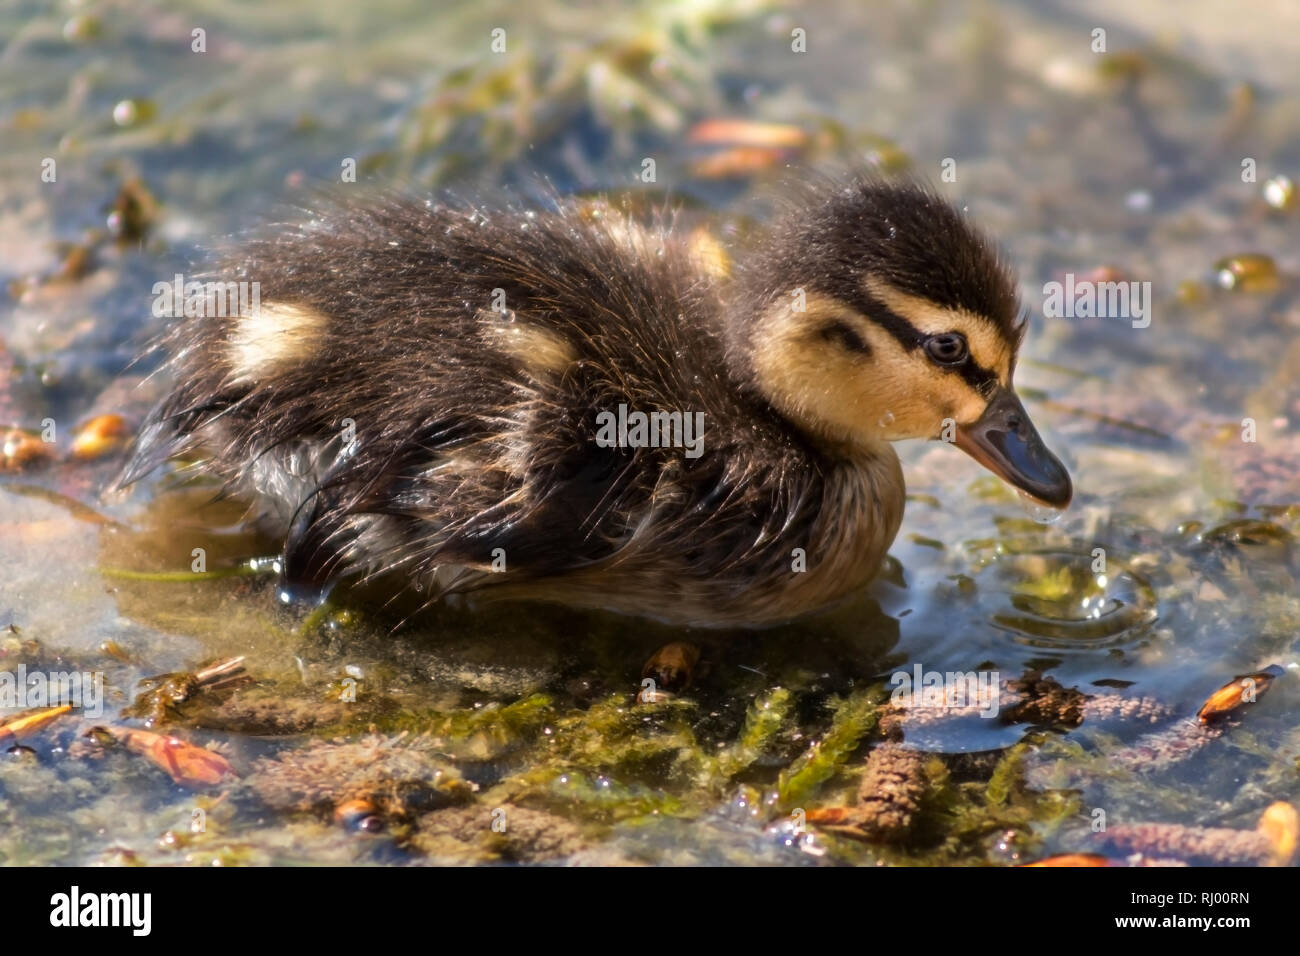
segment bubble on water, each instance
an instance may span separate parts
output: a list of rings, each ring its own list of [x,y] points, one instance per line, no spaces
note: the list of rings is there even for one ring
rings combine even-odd
[[[1043,503],[1022,490],[1016,489],[1023,509],[1032,520],[1042,525],[1050,525],[1059,521],[1065,512],[1065,509]]]

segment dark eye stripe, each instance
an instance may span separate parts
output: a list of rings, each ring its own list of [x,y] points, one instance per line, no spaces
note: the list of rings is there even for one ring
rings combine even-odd
[[[918,331],[911,323],[894,312],[874,297],[862,290],[855,290],[851,301],[862,315],[891,334],[905,349],[912,350],[921,347],[927,337]]]
[[[968,361],[957,367],[950,369],[961,374],[963,378],[970,386],[984,397],[989,397],[999,384],[997,376],[994,372],[979,365],[971,357]]]
[[[866,291],[849,286],[844,291],[851,302],[862,315],[891,334],[908,351],[922,347],[927,335],[919,331],[907,320],[893,311]],[[960,374],[970,386],[984,397],[989,397],[998,385],[998,377],[994,372],[978,364],[972,355],[959,366],[946,367],[940,366],[935,367]]]
[[[821,330],[821,334],[825,339],[836,342],[849,351],[865,355],[872,355],[871,346],[850,326],[846,322],[837,321],[829,324]]]

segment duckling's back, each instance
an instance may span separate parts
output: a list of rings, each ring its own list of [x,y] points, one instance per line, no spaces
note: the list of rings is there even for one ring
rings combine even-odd
[[[254,314],[186,319],[170,335],[174,390],[147,421],[130,478],[173,456],[206,451],[208,467],[240,493],[254,497],[286,535],[285,570],[291,580],[319,585],[339,576],[394,573],[433,595],[484,588],[500,594],[597,605],[693,623],[731,623],[764,618],[753,596],[772,577],[788,579],[791,548],[814,546],[823,496],[823,464],[773,412],[732,377],[725,361],[719,294],[712,281],[668,230],[642,229],[606,207],[492,213],[389,199],[371,205],[335,207],[299,228],[254,240],[221,279],[260,283],[260,309]],[[679,444],[634,440],[636,416],[653,414]]]

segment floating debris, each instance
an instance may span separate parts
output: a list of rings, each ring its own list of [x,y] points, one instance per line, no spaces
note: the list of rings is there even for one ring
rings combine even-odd
[[[379,807],[368,799],[349,799],[335,806],[333,816],[336,823],[353,832],[378,833],[387,827]]]
[[[129,662],[131,659],[131,655],[119,642],[110,639],[100,642],[99,648],[100,652],[121,662]]]
[[[697,645],[686,642],[673,642],[663,646],[644,664],[641,678],[655,681],[656,689],[671,691],[680,691],[690,686],[697,665],[700,659],[700,650]]]
[[[802,129],[793,125],[768,123],[742,119],[713,119],[699,122],[687,132],[687,142],[694,144],[719,144],[786,149],[801,149],[809,143],[809,135]]]
[[[750,177],[788,161],[808,146],[810,138],[804,130],[790,125],[765,123],[740,119],[717,119],[699,122],[687,133],[687,143],[698,146],[720,146],[724,148],[690,161],[690,171],[696,178],[713,180]]]
[[[1174,708],[1149,696],[1130,697],[1115,693],[1090,694],[1075,688],[1068,688],[1035,670],[1028,670],[1022,678],[1003,681],[997,690],[998,720],[1003,724],[1028,724],[1069,729],[1090,723],[1162,723],[1176,718],[1178,713]],[[882,732],[889,739],[903,739],[908,729],[932,728],[952,721],[965,720],[987,716],[988,705],[980,702],[944,707],[919,706],[915,701],[904,699],[887,703],[881,722]]]
[[[195,745],[176,737],[131,728],[96,726],[87,731],[86,735],[101,742],[110,739],[125,746],[130,752],[146,757],[170,775],[173,781],[188,788],[199,789],[217,785],[236,775],[234,769],[224,757],[212,750]]]
[[[215,661],[193,672],[176,672],[145,678],[141,682],[146,688],[122,714],[143,719],[148,726],[155,726],[176,718],[180,707],[202,693],[209,693],[232,688],[251,681],[244,668],[244,656]]]
[[[1144,774],[1163,771],[1186,760],[1192,755],[1223,735],[1225,728],[1224,718],[1240,709],[1242,704],[1258,699],[1283,671],[1278,665],[1272,665],[1257,673],[1236,678],[1213,693],[1195,718],[1177,720],[1169,726],[1140,738],[1132,744],[1108,753],[1105,758],[1106,768]],[[1162,722],[1174,713],[1165,704],[1145,698],[1127,699],[1114,695],[1106,695],[1087,701],[1083,708],[1084,718],[1093,717],[1100,721],[1120,719],[1125,721]],[[1035,782],[1047,785],[1050,778],[1047,765],[1033,768],[1031,776]],[[1072,772],[1068,779],[1077,782],[1081,774]]]
[[[777,166],[787,158],[784,151],[769,148],[744,146],[728,148],[694,160],[690,164],[690,173],[697,178],[707,180],[738,179],[751,177]]]
[[[71,456],[80,460],[93,460],[105,457],[124,447],[130,435],[130,430],[124,418],[116,414],[106,414],[95,417],[81,426],[74,437],[71,449]]]
[[[1300,842],[1300,814],[1294,806],[1284,801],[1277,801],[1266,808],[1257,826],[1257,830],[1268,840],[1272,850],[1272,864],[1281,866],[1289,864],[1295,856],[1298,842]]]
[[[1272,665],[1259,672],[1236,677],[1210,695],[1198,712],[1197,717],[1202,724],[1207,724],[1220,719],[1238,710],[1243,704],[1256,702],[1271,686],[1274,680],[1285,672],[1279,665]]]
[[[32,432],[17,428],[0,431],[0,472],[16,472],[53,459],[54,444],[43,441],[40,436]]]
[[[1053,856],[1030,863],[1020,864],[1024,867],[1103,867],[1123,865],[1121,861],[1113,860],[1101,854],[1087,853],[1070,853]]]
[[[57,706],[38,708],[25,711],[7,718],[0,722],[0,745],[29,736],[43,729],[73,709],[71,705],[57,705]]]
[[[1215,263],[1214,268],[1218,285],[1225,290],[1247,293],[1261,293],[1278,291],[1281,284],[1280,274],[1273,259],[1269,255],[1251,253],[1233,256],[1222,259]]]
[[[112,203],[106,225],[115,239],[121,243],[137,243],[143,241],[157,219],[159,210],[158,202],[139,177],[131,177],[123,182]]]
[[[1035,671],[1030,671],[1021,679],[1007,682],[1006,689],[1021,698],[1016,703],[1001,708],[999,716],[1006,723],[1027,723],[1042,726],[1077,726],[1083,722],[1085,709],[1089,696],[1074,688],[1066,688],[1053,678],[1043,676]]]

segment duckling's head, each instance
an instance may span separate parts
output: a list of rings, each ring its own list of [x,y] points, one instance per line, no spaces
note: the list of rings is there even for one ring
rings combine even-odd
[[[949,439],[1000,477],[1042,502],[1063,508],[1073,493],[1067,471],[1043,443],[1013,389],[1012,376],[1024,330],[1013,280],[994,245],[944,200],[920,185],[858,179],[810,189],[739,271],[737,288],[741,296],[730,348],[739,365],[768,402],[814,440],[828,446],[862,446],[908,438]]]

